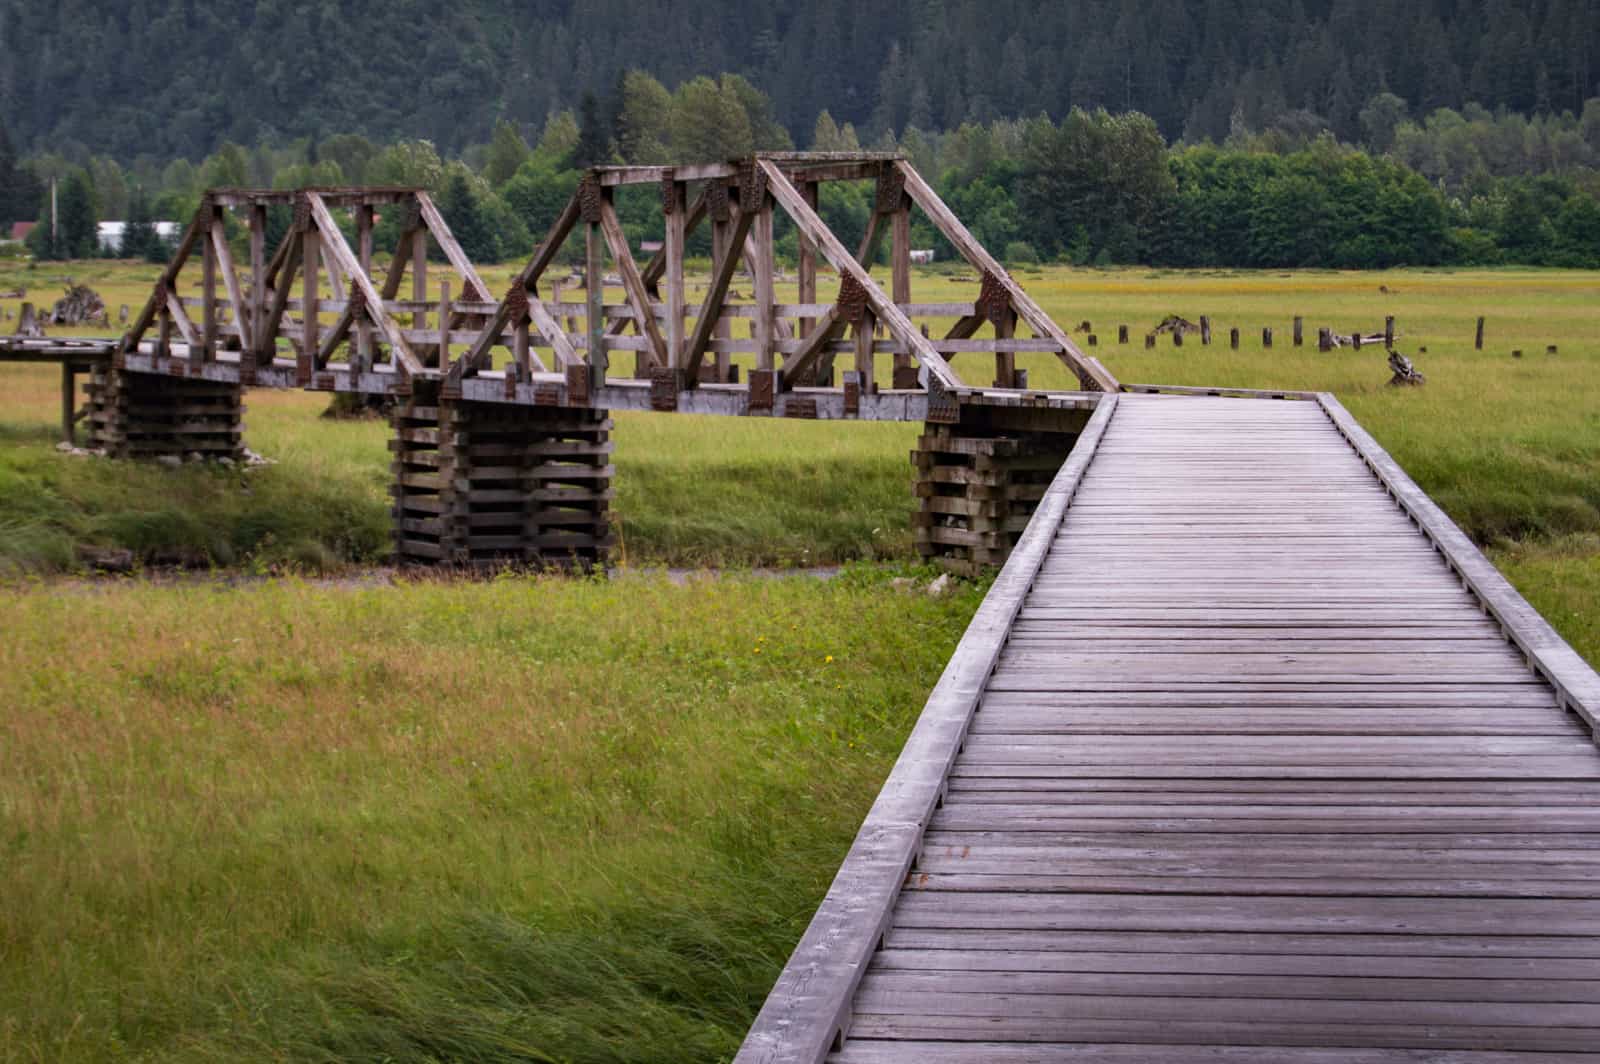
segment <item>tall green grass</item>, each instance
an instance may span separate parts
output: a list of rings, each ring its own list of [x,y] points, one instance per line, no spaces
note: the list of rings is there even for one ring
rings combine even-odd
[[[1089,321],[1102,342],[1094,350],[1123,381],[1332,390],[1469,533],[1481,542],[1600,531],[1600,274],[1569,271],[1392,271],[1384,273],[1092,270],[1050,268],[1021,276],[1031,293],[1063,324]],[[76,543],[184,551],[223,564],[326,566],[380,559],[386,552],[388,455],[383,424],[319,421],[324,396],[253,391],[248,398],[247,441],[279,464],[244,476],[107,467],[53,453],[56,375],[50,367],[0,366],[0,569],[39,571],[69,566]],[[907,457],[917,426],[618,414],[617,511],[626,560],[642,564],[804,565],[908,555],[909,469]],[[1378,329],[1391,313],[1399,320],[1400,344],[1429,378],[1424,389],[1389,390],[1383,351],[1318,353],[1317,327]],[[1143,348],[1143,333],[1169,313],[1212,317],[1216,343]],[[149,268],[95,264],[109,299],[137,303],[149,281]],[[972,297],[976,285],[945,270],[917,276],[915,295],[930,302]],[[1048,356],[1022,356],[1034,387],[1072,388],[1073,379]],[[954,362],[969,382],[986,382],[993,368],[982,356],[967,354]],[[1471,348],[1478,314],[1489,318],[1486,350]],[[1304,316],[1308,346],[1291,346],[1290,320]],[[1231,326],[1243,332],[1240,351],[1225,344]],[[1118,324],[1130,325],[1132,343],[1115,344]],[[1263,348],[1261,327],[1275,328],[1275,346]]]
[[[970,586],[945,599],[891,588],[887,571],[856,569],[834,579],[521,579],[342,591],[298,582],[5,591],[0,685],[0,1060],[718,1060],[731,1052],[819,898],[981,591]]]

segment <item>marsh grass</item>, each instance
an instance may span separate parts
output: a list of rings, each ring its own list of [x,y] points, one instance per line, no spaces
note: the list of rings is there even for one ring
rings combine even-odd
[[[1386,273],[1102,270],[1047,268],[1025,278],[1030,292],[1066,327],[1090,320],[1101,341],[1095,351],[1123,381],[1332,390],[1469,533],[1481,542],[1600,531],[1600,280],[1586,272],[1399,270]],[[187,550],[224,565],[324,567],[372,561],[387,553],[387,460],[382,423],[320,421],[325,396],[255,391],[247,397],[247,442],[279,464],[245,476],[97,466],[55,454],[56,376],[50,367],[6,366],[0,377],[0,568],[37,572],[70,565],[75,543]],[[644,564],[804,565],[908,555],[908,457],[918,426],[633,415],[617,414],[617,514],[628,560]],[[1403,349],[1429,378],[1424,389],[1389,390],[1382,350],[1316,352],[1316,328],[1380,330],[1386,313],[1396,316]],[[90,262],[34,271],[33,295],[48,295],[53,276],[72,274],[100,286],[109,304],[138,306],[153,275],[150,267]],[[1144,350],[1142,334],[1169,313],[1212,317],[1216,342]],[[914,290],[919,301],[970,299],[974,285],[942,268],[919,273]],[[1072,387],[1060,364],[1042,356],[1021,357],[1036,388]],[[985,383],[993,369],[981,355],[962,355],[955,364],[970,382]],[[1486,351],[1472,350],[1474,319],[1488,317]],[[1290,322],[1304,316],[1307,346],[1291,347]],[[1228,328],[1238,325],[1244,338],[1239,352],[1228,350]],[[486,269],[491,288],[506,281],[510,267]],[[1116,345],[1116,325],[1130,325],[1131,344]],[[1262,348],[1262,326],[1275,329],[1274,347]]]
[[[103,1060],[122,1055],[182,1060],[713,1060],[729,1054],[814,906],[981,592],[970,586],[945,599],[890,589],[887,571],[872,568],[825,581],[801,577],[597,581],[523,578],[347,591],[290,581],[232,589],[209,585],[13,589],[5,595],[0,673],[0,1060]]]

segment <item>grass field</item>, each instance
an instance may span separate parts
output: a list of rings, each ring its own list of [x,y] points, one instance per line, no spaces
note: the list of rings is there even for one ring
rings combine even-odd
[[[1020,278],[1061,323],[1092,322],[1103,339],[1096,352],[1123,381],[1333,390],[1459,523],[1482,543],[1600,531],[1600,274],[1552,271],[1333,273],[1079,271],[1054,268]],[[0,568],[37,572],[71,565],[73,543],[187,550],[225,565],[294,563],[315,568],[380,559],[387,548],[385,425],[318,421],[325,396],[255,391],[248,396],[247,440],[279,465],[250,475],[246,494],[236,473],[110,469],[54,454],[57,380],[50,367],[5,367],[0,381]],[[618,415],[617,508],[627,560],[638,563],[796,565],[903,556],[909,550],[907,457],[917,426],[864,424],[841,427],[786,421],[624,415]],[[1390,390],[1381,350],[1319,354],[1313,344],[1317,326],[1375,329],[1387,313],[1396,316],[1402,344],[1430,379],[1423,390]],[[74,265],[71,274],[99,287],[110,305],[140,305],[152,268],[96,263]],[[1143,349],[1142,334],[1168,313],[1211,316],[1219,342]],[[971,298],[973,284],[939,273],[923,273],[913,288],[919,301]],[[1047,356],[1023,356],[1034,387],[1069,387],[1068,374]],[[19,283],[47,295],[54,268],[0,270],[0,290]],[[964,355],[956,363],[969,380],[983,383],[993,370],[980,356]],[[1311,342],[1298,350],[1289,344],[1289,323],[1302,314]],[[1480,313],[1489,320],[1486,350],[1472,350],[1473,324]],[[1134,342],[1122,347],[1113,341],[1118,323],[1130,324]],[[1235,324],[1246,338],[1236,353],[1224,341]],[[510,267],[486,270],[491,288],[504,283]],[[1263,350],[1261,327],[1275,328],[1276,344]]]
[[[498,581],[371,588],[281,580],[246,585],[65,582],[35,575],[71,566],[75,543],[194,550],[241,569],[331,569],[384,556],[387,476],[382,424],[320,421],[324,396],[251,393],[248,442],[278,464],[248,474],[132,467],[56,454],[54,370],[0,366],[0,563],[13,577],[0,591],[0,1060],[701,1061],[727,1059],[820,895],[982,590],[936,599],[888,584],[908,550],[909,449],[917,427],[618,416],[618,512],[630,564],[809,564],[887,558],[836,577]],[[1592,662],[1600,651],[1600,275],[1562,272],[1194,273],[1048,270],[1021,278],[1059,322],[1093,321],[1104,361],[1125,381],[1332,389],[1493,557],[1510,578]],[[1428,386],[1390,391],[1381,352],[1322,354],[1287,343],[1295,313],[1317,326],[1374,328],[1393,313]],[[1138,337],[1168,312],[1244,329],[1246,345],[1144,349]],[[149,269],[91,264],[75,270],[116,304],[142,299]],[[924,274],[918,299],[970,297],[972,284]],[[1058,367],[1026,359],[1034,386],[1067,386]],[[1487,350],[1472,351],[1473,318],[1489,317]],[[1136,344],[1115,345],[1118,323],[1131,325]],[[975,358],[960,367],[976,382],[989,369]],[[1261,349],[1261,326],[1276,328],[1277,346]]]
[[[946,599],[892,589],[876,567],[823,582],[808,578],[526,580],[344,591],[279,581],[231,591],[212,586],[38,589],[5,594],[0,666],[0,1060],[718,1060],[730,1055],[821,892],[981,592],[968,586]]]

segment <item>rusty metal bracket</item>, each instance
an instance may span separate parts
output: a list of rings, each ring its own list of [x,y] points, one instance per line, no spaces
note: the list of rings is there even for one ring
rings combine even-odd
[[[561,402],[561,387],[553,382],[540,382],[535,386],[533,399],[536,406],[558,406]]]
[[[507,314],[507,321],[510,326],[519,326],[530,317],[529,291],[522,283],[514,282],[507,291],[503,300],[503,306]]]
[[[748,375],[748,408],[753,411],[772,411],[777,390],[777,370],[751,370]]]
[[[677,183],[673,171],[667,170],[660,179],[660,197],[663,216],[670,216],[676,211],[677,202],[676,187]]]
[[[705,191],[708,215],[715,222],[726,222],[730,220],[731,212],[729,189],[724,181],[714,180],[707,184]]]
[[[930,375],[928,389],[927,412],[927,422],[954,425],[960,421],[960,405],[957,396],[945,388],[941,381],[935,376]]]
[[[860,412],[860,401],[861,395],[860,374],[854,371],[846,371],[843,375],[843,411],[846,416],[858,416]]]
[[[993,324],[998,325],[1002,323],[1011,309],[1010,295],[999,278],[991,272],[985,271],[982,278],[980,293],[975,305],[977,314]]]
[[[852,273],[847,272],[842,274],[836,304],[839,320],[850,325],[857,325],[862,321],[868,298],[867,292]]]
[[[590,390],[590,367],[582,363],[572,363],[566,366],[567,406],[588,406]]]
[[[891,165],[885,165],[879,171],[876,187],[875,212],[880,215],[894,214],[906,205],[907,199],[905,192],[905,177],[898,167]]]
[[[741,210],[748,213],[758,211],[763,207],[767,193],[767,179],[765,171],[751,159],[741,165],[739,178],[740,188],[740,202]]]
[[[678,410],[678,399],[680,371],[668,368],[657,368],[650,372],[650,405],[652,410],[662,412],[672,412]]]
[[[581,217],[587,223],[592,225],[600,223],[602,215],[602,189],[597,176],[591,172],[585,175],[580,184],[578,191],[578,199]]]
[[[818,415],[817,401],[813,397],[799,398],[791,396],[786,400],[783,410],[783,415],[788,418],[811,419],[816,419]]]

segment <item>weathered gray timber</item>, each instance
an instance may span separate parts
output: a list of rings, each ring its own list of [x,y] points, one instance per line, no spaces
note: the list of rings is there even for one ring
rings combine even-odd
[[[1103,402],[956,652],[822,905],[746,1039],[740,1064],[886,1064],[994,1061],[1498,1064],[1600,1059],[1600,757],[1593,744],[1600,680],[1330,396],[1293,400],[1125,394]]]
[[[850,1000],[871,956],[886,931],[894,901],[919,852],[924,831],[944,795],[946,782],[986,681],[1000,657],[1010,629],[1051,546],[1057,528],[1119,400],[1113,395],[1101,401],[1072,454],[1053,480],[1030,525],[1000,573],[947,666],[819,910],[774,989],[738,1059],[753,1061],[818,1061],[850,1026]]]
[[[513,462],[473,463],[429,440],[396,438],[396,538],[402,560],[480,564],[548,560],[557,549],[586,565],[602,562],[610,536],[602,513],[586,516],[581,534],[563,512],[559,533],[542,529],[536,474],[494,475],[527,466],[549,432],[584,432],[614,409],[807,419],[920,421],[960,427],[964,409],[1007,410],[1022,431],[1042,465],[1002,477],[963,511],[929,511],[923,537],[934,554],[981,566],[1002,562],[1038,496],[1039,480],[1053,470],[1100,393],[1119,390],[1117,378],[1073,344],[898,154],[857,153],[766,153],[723,164],[591,168],[507,292],[495,299],[425,190],[412,188],[211,189],[129,330],[119,339],[0,338],[0,361],[56,361],[62,364],[62,435],[72,441],[79,412],[77,375],[95,368],[90,397],[96,437],[117,454],[168,453],[188,438],[172,428],[185,395],[248,387],[299,388],[358,396],[406,413],[404,432],[422,433],[434,412],[499,434],[502,451],[522,439],[531,449]],[[913,302],[910,241],[912,209],[919,210],[982,276],[968,298],[938,303]],[[612,203],[616,186],[643,183],[659,187],[666,239],[660,254],[640,268]],[[875,181],[876,199],[860,248],[852,256],[816,211],[820,183]],[[778,303],[772,229],[777,212],[785,213],[801,239],[799,303]],[[1052,355],[1077,375],[1083,392],[1028,392],[1018,354]],[[684,245],[697,224],[711,221],[714,268],[705,292],[692,299],[684,268]],[[564,301],[549,268],[581,223],[585,239],[582,301]],[[949,364],[962,353],[993,355],[998,370],[995,388],[968,386]],[[374,268],[373,227],[378,209],[399,223],[389,264]],[[292,207],[294,220],[269,258],[264,227],[269,207]],[[841,285],[832,303],[818,303],[818,257],[837,269]],[[236,260],[227,238],[229,211],[249,236],[248,257]],[[875,253],[887,233],[892,255],[887,284],[872,276]],[[495,482],[454,497],[438,471],[471,473],[446,480]],[[751,272],[750,299],[732,285],[741,265]],[[447,263],[429,276],[429,244],[440,248]],[[106,389],[139,399],[136,417]],[[472,491],[493,495],[492,509],[474,508]],[[614,352],[631,352],[631,372],[622,373]],[[734,337],[739,318],[748,319],[749,336]],[[839,357],[853,359],[852,368],[834,374]],[[409,271],[410,299],[399,298]]]

